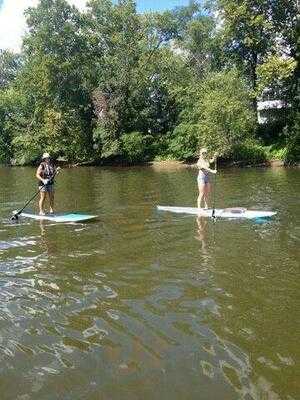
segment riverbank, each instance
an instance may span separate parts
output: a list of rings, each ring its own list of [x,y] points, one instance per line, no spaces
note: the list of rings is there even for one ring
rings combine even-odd
[[[134,168],[142,166],[148,166],[156,170],[177,170],[189,168],[196,168],[197,159],[190,162],[185,161],[173,160],[163,160],[157,161],[153,160],[153,161],[146,162],[133,164],[125,162],[119,162],[99,164],[100,163],[89,162],[70,164],[66,162],[62,163],[62,165],[67,166],[71,168],[92,166],[105,167],[126,167],[124,168],[132,167]],[[218,166],[224,168],[253,168],[262,167],[269,168],[287,167],[290,165],[286,165],[283,160],[275,159],[264,162],[256,163],[247,163],[243,161],[235,161],[221,160],[218,162]],[[295,164],[294,167],[300,167],[300,164]]]
[[[196,168],[197,159],[190,162],[175,160],[168,160],[152,161],[134,164],[124,162],[104,163],[100,164],[93,161],[89,161],[76,163],[71,163],[66,160],[59,159],[56,164],[66,168],[91,167],[133,167],[148,166],[156,170],[176,170],[190,168]],[[273,159],[265,162],[255,163],[246,163],[243,161],[225,161],[223,160],[219,161],[218,166],[224,168],[256,168],[260,167],[269,168],[296,167],[300,167],[300,163],[289,165],[285,164],[283,160],[277,159]],[[13,167],[24,167],[24,165],[10,164],[0,164],[0,166]],[[30,165],[33,166],[37,166],[38,162],[36,165]]]
[[[251,164],[246,164],[242,162],[220,162],[218,167],[227,168],[256,168],[260,167],[265,168],[278,168],[287,167],[282,160],[274,159],[263,163]],[[153,161],[147,164],[152,168],[156,170],[176,170],[188,168],[196,168],[196,163],[188,163],[183,161],[169,160],[164,161]],[[296,167],[300,167],[300,163],[293,166]]]

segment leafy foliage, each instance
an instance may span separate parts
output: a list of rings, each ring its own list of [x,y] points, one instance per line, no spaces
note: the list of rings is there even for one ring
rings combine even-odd
[[[255,124],[255,115],[251,108],[251,100],[249,91],[236,70],[231,70],[220,73],[216,73],[207,78],[203,85],[203,95],[200,105],[202,112],[202,121],[200,131],[200,138],[201,142],[210,148],[217,151],[221,154],[225,154],[229,152],[234,145],[241,143],[252,135]]]
[[[19,55],[6,50],[0,50],[0,89],[3,89],[9,86],[15,79],[22,65],[21,60],[21,56]]]
[[[39,0],[37,7],[28,9],[26,13],[28,32],[24,39],[22,53],[18,55],[5,51],[0,51],[0,162],[31,163],[46,149],[56,156],[63,156],[72,161],[91,160],[97,162],[126,160],[132,163],[157,158],[193,159],[200,146],[205,145],[229,157],[241,157],[254,160],[263,158],[260,146],[252,140],[254,131],[259,138],[267,135],[256,127],[256,104],[266,88],[290,105],[287,118],[276,122],[280,128],[285,127],[287,142],[287,159],[296,159],[293,152],[297,148],[298,126],[295,121],[299,104],[297,98],[299,66],[296,62],[297,37],[296,32],[297,1],[245,0],[241,1],[225,0],[211,1],[205,10],[197,2],[160,13],[138,14],[133,0],[89,0],[86,12],[81,12],[64,0]],[[267,137],[270,142],[281,137],[272,133]]]
[[[190,158],[195,157],[198,148],[205,146],[224,155],[229,153],[234,145],[241,143],[252,135],[255,124],[255,118],[250,104],[251,100],[249,91],[236,70],[231,70],[218,73],[210,73],[196,90],[190,89],[189,94],[190,104],[186,104],[184,111],[181,115],[183,120],[174,130],[174,136],[171,140],[170,149],[176,157]]]
[[[286,164],[291,164],[296,163],[300,161],[300,112],[298,112],[295,117],[294,122],[289,132],[287,132],[287,143],[285,159],[284,160]]]
[[[126,160],[132,163],[139,162],[143,161],[147,159],[147,151],[153,140],[153,137],[150,135],[144,135],[139,132],[134,132],[127,134],[123,134],[121,144],[122,149],[122,153]]]
[[[191,159],[195,158],[197,150],[199,146],[199,133],[200,129],[198,124],[181,123],[176,127],[172,136],[170,140],[169,149],[170,153],[174,157],[178,159]]]
[[[268,155],[266,149],[260,144],[256,141],[252,139],[249,139],[241,143],[233,146],[231,152],[230,157],[233,161],[237,161],[244,164],[258,164],[267,161]]]
[[[265,60],[265,62],[257,67],[258,82],[257,87],[257,95],[261,96],[266,88],[272,88],[273,96],[274,94],[283,101],[290,101],[291,88],[294,72],[297,64],[295,60],[291,58],[283,58],[277,55],[272,55]]]

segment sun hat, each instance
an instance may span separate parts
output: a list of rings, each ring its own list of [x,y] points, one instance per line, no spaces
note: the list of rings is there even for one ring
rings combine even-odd
[[[200,156],[201,155],[208,152],[207,149],[208,148],[203,147],[202,149],[201,147],[199,154],[200,152]]]
[[[45,152],[42,157],[42,161],[43,160],[47,158],[51,158],[49,153]]]

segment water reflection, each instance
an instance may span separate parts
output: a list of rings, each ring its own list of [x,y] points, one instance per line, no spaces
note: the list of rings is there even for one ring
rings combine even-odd
[[[52,229],[50,228],[52,227],[49,228],[47,223],[43,220],[38,221],[38,222],[40,229],[40,241],[41,249],[45,249],[44,250],[48,257],[55,256],[55,255],[57,251],[57,246],[55,241],[54,241],[50,239],[48,229]]]
[[[203,254],[208,254],[207,250],[206,239],[208,219],[204,217],[198,216],[196,219],[197,225],[198,227],[197,232],[196,239],[200,241],[201,245],[201,249]]]
[[[155,204],[190,205],[196,195],[193,172],[189,170],[155,172],[149,169],[88,169],[66,170],[58,182],[57,201],[61,209],[89,211],[100,213],[100,220],[93,224],[65,225],[22,220],[16,225],[1,224],[0,232],[0,357],[3,368],[0,381],[1,399],[40,399],[56,393],[58,398],[99,398],[99,392],[104,399],[211,399],[233,400],[238,399],[296,399],[299,388],[297,378],[298,340],[295,308],[299,291],[299,272],[297,259],[299,235],[295,221],[300,216],[295,195],[294,172],[281,175],[270,171],[228,171],[220,174],[219,189],[225,198],[218,200],[221,206],[254,206],[278,209],[280,218],[267,224],[257,225],[247,221],[212,221],[206,218],[155,213]],[[0,217],[6,217],[13,201],[20,206],[30,188],[32,169],[18,170],[13,194],[5,185],[5,202],[0,207]],[[4,174],[0,175],[5,180],[15,174],[10,170]],[[79,187],[76,197],[68,189]],[[261,185],[260,190],[251,198],[254,189]],[[263,185],[267,185],[267,196],[264,196]]]

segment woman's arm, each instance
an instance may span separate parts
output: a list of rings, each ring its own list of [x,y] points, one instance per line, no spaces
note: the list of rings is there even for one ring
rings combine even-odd
[[[212,169],[208,168],[207,171],[209,171],[211,173],[216,174],[217,172],[217,170],[216,169]]]
[[[44,183],[44,180],[42,176],[41,177],[42,170],[42,166],[40,165],[37,170],[36,173],[36,178]]]

